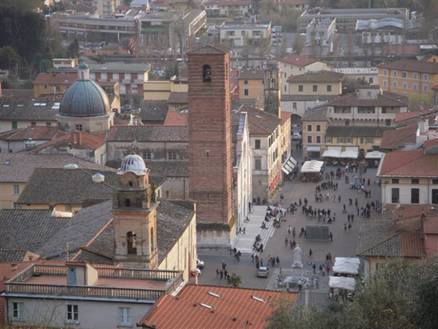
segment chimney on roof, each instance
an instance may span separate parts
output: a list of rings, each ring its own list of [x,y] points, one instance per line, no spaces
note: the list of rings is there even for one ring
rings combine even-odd
[[[69,261],[65,263],[67,270],[66,274],[67,276],[67,286],[90,286],[95,285],[98,279],[98,273],[96,269],[86,262]]]

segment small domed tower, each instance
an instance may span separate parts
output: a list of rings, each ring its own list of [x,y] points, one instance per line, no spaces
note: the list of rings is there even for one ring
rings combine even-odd
[[[153,269],[158,266],[157,261],[158,250],[157,245],[157,240],[156,205],[154,201],[152,186],[149,181],[149,171],[140,155],[132,154],[125,157],[122,162],[121,166],[117,172],[119,176],[119,185],[113,197],[113,223],[114,227],[115,255],[115,260],[130,266],[142,267]]]

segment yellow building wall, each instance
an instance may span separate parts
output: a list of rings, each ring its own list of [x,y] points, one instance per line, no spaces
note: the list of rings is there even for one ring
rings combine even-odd
[[[171,92],[183,92],[187,93],[188,91],[188,84],[186,83],[177,83],[171,82],[170,85],[171,89],[170,87]]]
[[[438,83],[438,74],[432,74],[424,75],[423,73],[415,72],[409,72],[398,70],[392,70],[381,68],[379,68],[378,78],[380,87],[385,91],[392,92],[408,96],[411,101],[417,99],[431,102],[433,98],[433,92],[432,87]],[[402,77],[404,73],[406,77]]]
[[[168,100],[171,90],[171,82],[169,81],[145,81],[143,87],[144,85],[144,100],[153,100],[160,101]]]
[[[362,149],[365,151],[371,151],[374,149],[373,146],[380,146],[381,141],[381,137],[353,137],[355,136],[351,137],[351,143],[348,143],[343,140],[342,141],[342,137],[332,137],[331,142],[327,137],[326,140],[326,147],[331,146],[356,146],[360,149]]]
[[[14,204],[17,200],[20,194],[24,189],[26,184],[24,183],[0,183],[0,209],[10,209],[14,208]],[[17,194],[14,193],[14,185],[18,185],[19,189],[19,193]]]
[[[286,154],[289,150],[290,152],[291,138],[291,119],[289,116],[289,119],[284,122],[281,127],[280,144],[280,153],[281,155]]]
[[[321,151],[323,150],[325,142],[326,137],[327,123],[326,121],[302,121],[302,143],[303,151],[306,152],[306,148],[310,145],[315,146],[321,146]],[[312,142],[308,143],[308,136],[312,136]],[[320,143],[317,143],[317,136],[320,136]],[[311,126],[311,131],[307,130],[309,125]],[[320,126],[320,131],[317,131],[317,126]]]
[[[184,279],[187,283],[190,277],[190,272],[196,268],[197,251],[196,248],[196,215],[194,215],[190,223],[180,238],[175,244],[168,254],[166,258],[159,264],[158,269],[161,270],[173,270],[182,271]]]
[[[288,93],[292,95],[322,95],[326,96],[337,95],[342,95],[342,82],[332,83],[323,82],[315,83],[296,83],[289,83],[289,88]],[[299,85],[303,86],[303,91],[299,91]],[[317,91],[313,91],[313,87],[315,84],[317,87]],[[328,91],[326,87],[330,85],[331,87],[331,91]]]
[[[260,107],[264,107],[264,85],[263,80],[240,80],[238,81],[239,85],[239,99],[247,100],[251,99],[255,100],[255,102],[256,106]],[[245,90],[248,90],[248,95],[245,95]]]

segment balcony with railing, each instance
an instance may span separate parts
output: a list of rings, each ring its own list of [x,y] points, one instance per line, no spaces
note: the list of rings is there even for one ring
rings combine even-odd
[[[150,270],[110,267],[93,267],[97,272],[97,281],[91,285],[67,285],[67,275],[68,267],[63,265],[41,265],[35,264],[5,283],[5,292],[6,296],[39,296],[76,297],[93,299],[124,300],[135,302],[144,303],[153,302],[159,299],[162,295],[174,291],[183,281],[182,273],[177,271]]]

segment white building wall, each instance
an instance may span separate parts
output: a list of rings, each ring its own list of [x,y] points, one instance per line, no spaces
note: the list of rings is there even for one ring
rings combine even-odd
[[[438,185],[414,184],[382,184],[382,190],[381,188],[382,198],[382,204],[391,204],[392,198],[392,188],[399,188],[400,204],[411,204],[411,188],[418,188],[420,191],[419,200],[419,204],[432,204],[432,189],[438,189]]]
[[[120,307],[128,307],[130,316],[130,326],[123,326],[123,328],[136,328],[136,325],[149,310],[153,304],[142,304],[114,302],[96,302],[77,300],[66,300],[61,299],[57,300],[44,298],[39,299],[35,298],[23,299],[25,298],[8,298],[7,309],[8,322],[14,326],[37,325],[44,327],[52,327],[63,328],[68,327],[86,329],[98,329],[121,328],[120,324]],[[77,323],[69,323],[67,320],[67,304],[75,304],[79,306],[78,311],[79,318]],[[18,302],[23,303],[23,312],[21,321],[13,320],[13,302]]]

